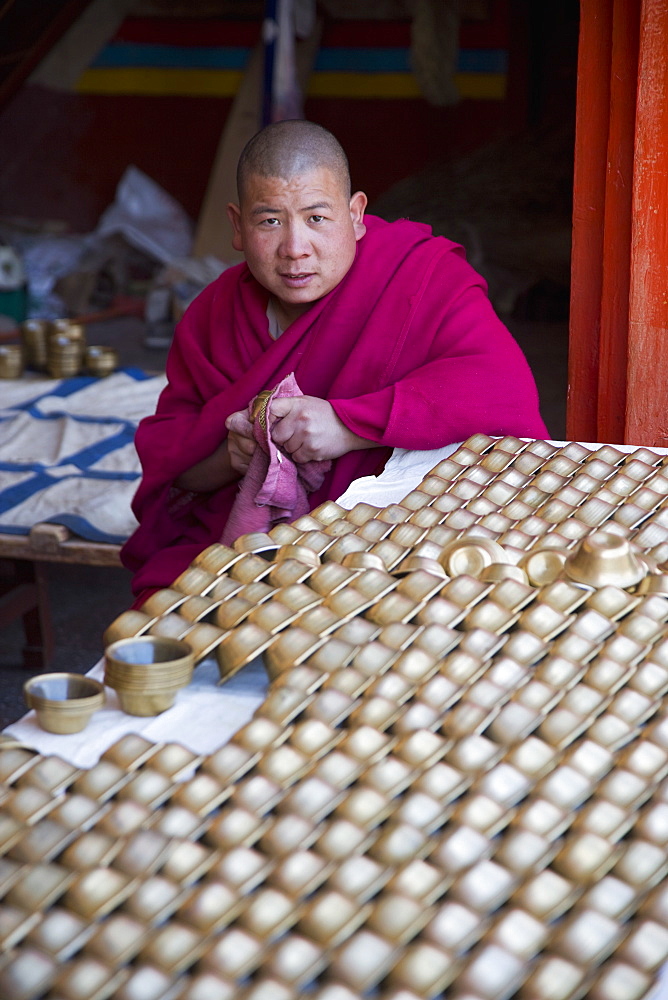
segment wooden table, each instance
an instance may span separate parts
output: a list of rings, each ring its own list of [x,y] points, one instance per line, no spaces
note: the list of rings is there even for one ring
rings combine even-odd
[[[54,643],[48,590],[47,565],[51,563],[62,563],[101,566],[120,567],[120,545],[86,540],[73,535],[67,527],[57,524],[42,523],[34,526],[28,535],[0,534],[0,629],[21,616],[25,635],[23,662],[26,669],[37,670],[47,668],[54,652]]]

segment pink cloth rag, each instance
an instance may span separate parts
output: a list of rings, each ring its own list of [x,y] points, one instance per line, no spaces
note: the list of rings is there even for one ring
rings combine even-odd
[[[257,416],[253,421],[253,432],[257,445],[232,507],[221,538],[223,544],[230,545],[239,536],[253,532],[267,532],[274,524],[293,520],[309,511],[308,493],[318,489],[331,465],[330,461],[313,461],[306,463],[295,463],[287,453],[276,446],[271,438],[271,402],[276,399],[303,395],[292,372],[278,384],[269,397],[266,407],[266,417],[263,422]],[[252,402],[249,406],[249,418],[252,419]]]

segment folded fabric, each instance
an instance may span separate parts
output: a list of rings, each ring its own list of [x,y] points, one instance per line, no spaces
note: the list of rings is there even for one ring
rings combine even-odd
[[[308,493],[319,487],[331,465],[330,461],[314,461],[296,464],[287,453],[276,446],[271,436],[271,404],[273,400],[303,395],[292,372],[272,390],[261,410],[254,415],[252,402],[249,406],[248,413],[253,425],[253,433],[258,446],[254,452],[248,469],[242,480],[221,539],[222,543],[229,545],[241,535],[253,532],[267,532],[274,524],[293,520],[309,511]]]
[[[164,376],[150,376],[137,369],[123,369],[103,379],[81,376],[60,380],[31,375],[3,384],[0,402],[0,533],[27,534],[34,524],[45,521],[62,524],[84,539],[120,544],[135,530],[137,523],[130,506],[142,472],[133,442],[139,419],[153,411],[166,381]]]

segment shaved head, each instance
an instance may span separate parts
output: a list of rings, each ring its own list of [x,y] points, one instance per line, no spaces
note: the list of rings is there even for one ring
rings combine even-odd
[[[237,188],[240,205],[245,196],[249,177],[253,175],[264,177],[276,177],[287,180],[323,167],[329,170],[341,185],[345,198],[350,200],[351,190],[348,160],[339,142],[328,130],[312,122],[298,119],[273,123],[265,127],[250,140],[242,151],[237,168]]]

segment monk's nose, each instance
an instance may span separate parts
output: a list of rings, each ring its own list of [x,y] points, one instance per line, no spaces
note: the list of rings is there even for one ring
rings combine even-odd
[[[299,227],[290,227],[285,229],[279,252],[283,257],[294,259],[304,257],[310,255],[310,242],[307,234],[301,231]]]

